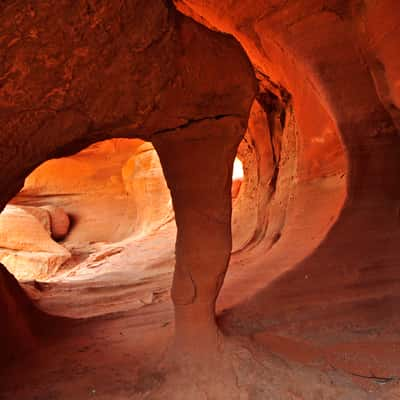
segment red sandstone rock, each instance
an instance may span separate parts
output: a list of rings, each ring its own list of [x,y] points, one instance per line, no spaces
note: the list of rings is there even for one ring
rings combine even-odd
[[[166,183],[158,156],[153,146],[149,143],[145,143],[140,146],[122,168],[122,175],[125,188],[131,199],[131,203],[134,203],[137,210],[137,216],[135,224],[135,234],[142,235],[147,233],[161,226],[174,218],[172,206],[171,196]]]
[[[25,280],[34,279],[44,279],[54,274],[61,265],[72,256],[67,249],[52,240],[47,226],[48,220],[41,218],[40,220],[37,216],[43,217],[43,211],[38,210],[32,211],[35,208],[31,207],[20,208],[16,206],[8,205],[0,215],[0,258],[3,264],[19,279]]]
[[[233,222],[235,257],[219,302],[219,310],[228,309],[220,322],[227,333],[256,336],[278,356],[278,360],[252,343],[223,339],[215,322],[215,303],[225,277],[232,246],[231,223],[231,172],[237,146],[246,129],[246,122],[255,92],[252,68],[237,42],[229,36],[210,31],[175,12],[168,1],[113,2],[105,0],[98,5],[51,1],[33,5],[9,1],[0,6],[2,56],[0,63],[0,145],[2,206],[22,188],[24,178],[38,165],[51,157],[71,154],[96,141],[114,137],[139,137],[155,143],[173,200],[177,226],[176,263],[172,292],[175,308],[175,341],[180,368],[167,367],[167,374],[148,374],[140,380],[140,369],[135,370],[138,383],[122,395],[126,397],[148,395],[152,398],[245,398],[362,399],[370,397],[389,400],[399,398],[397,341],[399,326],[398,310],[399,268],[399,202],[398,173],[400,166],[399,119],[399,37],[400,15],[397,1],[255,1],[175,0],[180,10],[209,28],[231,34],[243,46],[258,79],[258,90],[244,142],[239,149],[247,174],[237,199]],[[141,330],[143,348],[135,347],[135,355],[160,352],[165,337],[154,314],[144,313],[115,321],[98,320],[86,330],[89,336],[107,326],[107,339],[90,339],[103,352],[111,342],[131,352],[134,343],[120,337],[127,324]],[[30,340],[31,330],[18,287],[8,274],[0,272],[0,305],[6,314],[3,334],[13,346]],[[283,339],[261,335],[265,331],[278,333]],[[389,356],[373,343],[382,340]],[[100,383],[103,394],[114,392]],[[152,329],[142,328],[154,317]],[[35,382],[47,382],[31,372]],[[368,359],[365,354],[375,354],[379,361]],[[309,360],[320,362],[310,370]],[[9,311],[9,304],[22,312]],[[156,307],[155,315],[166,315]],[[115,361],[111,349],[107,359]],[[306,354],[295,350],[302,345]],[[79,294],[79,284],[72,289]]]
[[[6,360],[18,354],[24,350],[32,350],[36,343],[33,332],[33,321],[38,317],[37,312],[15,278],[4,266],[0,264],[0,288],[2,296],[0,298],[0,313],[2,321],[2,327],[0,330],[0,341],[2,348],[2,363]]]
[[[169,2],[158,0],[150,3],[143,1],[128,4],[122,13],[117,3],[107,1],[98,9],[75,4],[59,3],[49,7],[47,3],[33,7],[8,4],[2,8],[4,34],[0,40],[6,56],[1,63],[7,72],[12,65],[22,74],[16,79],[7,76],[0,92],[0,102],[4,107],[0,119],[3,130],[0,137],[3,166],[0,183],[9,189],[4,194],[3,205],[21,188],[23,179],[32,169],[52,156],[66,155],[99,140],[119,136],[145,138],[155,140],[160,136],[175,130],[185,137],[185,128],[202,121],[219,124],[218,120],[234,118],[244,128],[255,90],[255,81],[249,61],[236,41],[232,38],[212,32],[177,13]],[[220,240],[230,242],[230,218],[228,213],[224,219]],[[229,136],[231,142],[224,144],[233,158],[240,135]],[[213,319],[213,308],[201,309],[199,321]],[[66,26],[75,27],[61,34],[55,21],[62,20],[67,16]],[[229,246],[222,256],[217,269],[226,270]],[[208,293],[212,304],[222,283],[222,276],[218,276],[218,286]],[[9,158],[17,142],[27,144],[16,157]],[[19,38],[20,32],[25,32],[30,48],[38,50],[27,51]],[[198,288],[210,286],[207,281],[199,277]],[[225,201],[230,202],[230,183],[228,191],[224,191]],[[193,220],[193,225],[202,230],[201,216],[199,222]],[[220,62],[221,58],[233,60],[229,66]],[[8,21],[18,18],[18,29]],[[208,133],[204,130],[198,138],[208,137]],[[202,156],[207,157],[208,150],[204,147]],[[105,21],[112,25],[103,30]],[[226,166],[229,171],[229,162],[221,160]]]
[[[42,207],[49,212],[51,223],[51,236],[56,240],[60,240],[65,238],[69,231],[70,225],[70,221],[69,217],[63,209],[59,207],[51,206],[46,206]]]

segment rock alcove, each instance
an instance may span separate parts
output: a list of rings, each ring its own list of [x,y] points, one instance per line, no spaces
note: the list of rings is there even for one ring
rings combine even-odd
[[[188,399],[396,399],[400,396],[399,286],[399,206],[398,171],[400,166],[399,119],[399,47],[400,11],[398,1],[268,1],[163,0],[48,2],[4,1],[0,6],[0,162],[1,206],[20,207],[18,217],[42,219],[43,233],[73,244],[78,259],[88,243],[113,242],[130,246],[131,258],[123,257],[125,251],[113,245],[87,256],[87,279],[71,275],[66,281],[20,284],[4,266],[0,271],[0,396],[12,398]],[[151,185],[158,196],[146,197],[146,183],[157,178],[137,175],[136,162],[152,166],[157,155],[164,186]],[[40,187],[49,207],[68,177],[71,186],[61,195],[63,210],[30,204],[34,190]],[[132,151],[113,181],[109,166],[131,146]],[[149,267],[133,284],[125,271],[144,260]],[[243,163],[244,180],[232,182],[235,156]],[[46,163],[65,162],[70,163],[47,180]],[[57,234],[54,224],[69,215],[71,227]],[[14,221],[0,240],[9,242],[18,224]],[[7,254],[9,263],[28,265],[30,261]],[[108,177],[98,188],[89,177]],[[81,214],[72,208],[79,196]],[[92,154],[94,166],[82,161]],[[103,270],[92,282],[91,275]]]

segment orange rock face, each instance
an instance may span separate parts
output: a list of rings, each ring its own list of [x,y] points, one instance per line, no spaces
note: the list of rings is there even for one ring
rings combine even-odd
[[[44,206],[44,209],[49,212],[50,220],[50,226],[51,234],[54,239],[59,240],[65,238],[69,231],[70,227],[70,221],[69,217],[62,208],[53,206]]]
[[[0,260],[7,268],[11,272],[19,279],[24,280],[45,278],[50,275],[54,274],[61,265],[71,257],[70,252],[65,248],[51,239],[54,224],[53,219],[46,210],[31,207],[23,208],[11,205],[6,207],[0,215]],[[60,210],[59,212],[64,218],[69,219]],[[47,219],[36,217],[46,215]]]
[[[162,168],[157,154],[153,146],[149,143],[145,143],[140,146],[122,168],[122,175],[126,192],[130,195],[137,209],[137,215],[135,231],[137,235],[145,234],[166,223],[174,218],[170,193],[164,178]]]
[[[372,1],[182,0],[71,2],[50,0],[33,3],[5,1],[0,7],[0,161],[1,209],[11,200],[0,216],[0,259],[19,279],[38,279],[21,286],[5,268],[0,269],[0,364],[7,366],[0,382],[0,397],[20,399],[49,397],[85,399],[89,397],[129,399],[288,399],[394,400],[400,398],[399,240],[400,100],[400,2],[393,0]],[[244,176],[235,179],[234,157],[241,160]],[[25,268],[29,276],[17,276]]]

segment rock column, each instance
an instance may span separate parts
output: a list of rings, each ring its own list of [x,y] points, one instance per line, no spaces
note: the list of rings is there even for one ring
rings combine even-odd
[[[205,347],[216,346],[218,338],[218,331],[215,320],[215,304],[227,270],[232,246],[231,225],[231,192],[233,164],[237,149],[245,129],[245,124],[239,118],[227,117],[219,119],[210,119],[193,123],[182,129],[155,135],[152,141],[159,155],[168,186],[171,192],[177,225],[176,256],[176,263],[172,289],[172,297],[175,308],[175,323],[176,343],[180,348],[191,352],[202,351]]]

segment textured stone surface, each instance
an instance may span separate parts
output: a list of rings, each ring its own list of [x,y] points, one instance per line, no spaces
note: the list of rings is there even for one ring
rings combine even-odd
[[[44,206],[43,209],[47,211],[50,217],[50,225],[51,235],[55,240],[59,240],[64,239],[67,235],[69,231],[70,227],[70,219],[68,215],[61,207],[49,206]]]
[[[0,260],[18,279],[27,280],[44,278],[55,273],[60,266],[71,257],[70,252],[61,245],[52,240],[50,228],[54,224],[49,216],[48,219],[43,218],[45,210],[32,207],[26,207],[22,208],[12,205],[8,205],[0,215]]]
[[[34,216],[32,214],[16,206],[8,205],[0,215],[0,230],[1,234],[0,243],[0,247],[18,250],[37,251],[56,250],[60,247],[58,244],[53,242],[50,238],[50,233],[40,221]]]
[[[0,6],[2,52],[0,102],[2,184],[5,204],[20,189],[24,177],[36,166],[50,157],[75,152],[92,142],[118,136],[150,139],[158,152],[172,197],[177,221],[176,264],[171,293],[175,304],[175,347],[165,355],[166,366],[154,372],[136,364],[143,357],[150,365],[160,367],[153,354],[163,354],[166,338],[172,338],[170,309],[163,303],[149,305],[161,282],[154,280],[153,297],[142,297],[152,312],[139,311],[116,319],[92,321],[85,326],[89,335],[95,330],[105,336],[86,341],[96,349],[84,351],[90,371],[107,352],[109,363],[99,369],[101,377],[109,377],[114,362],[125,366],[133,347],[135,370],[121,382],[121,375],[96,380],[97,389],[103,398],[122,392],[122,398],[168,398],[291,399],[397,399],[399,395],[398,307],[399,277],[399,203],[398,172],[400,168],[399,111],[399,2],[395,0],[370,1],[274,0],[249,1],[175,0],[178,9],[211,29],[233,35],[247,54],[259,83],[247,132],[246,123],[255,92],[253,69],[232,36],[211,31],[174,12],[170,1],[101,2],[95,3],[46,1],[33,5],[8,1]],[[248,140],[239,150],[248,173],[237,199],[233,227],[239,233],[232,264],[218,301],[219,324],[230,339],[219,334],[213,311],[227,268],[231,250],[231,167],[241,136]],[[55,396],[71,391],[86,399],[89,372],[82,377],[70,374],[82,384],[74,389],[59,372]],[[66,350],[84,338],[76,332],[76,338],[57,347]],[[28,375],[36,382],[46,381],[36,370]],[[68,356],[69,364],[79,363],[81,354]],[[54,371],[54,364],[47,360],[43,371]],[[12,322],[6,333],[12,337],[17,325]],[[241,342],[235,335],[244,335],[253,340]],[[77,294],[84,282],[71,287]],[[44,385],[35,394],[48,394]],[[105,290],[94,285],[89,292]],[[128,297],[129,289],[118,287]],[[21,388],[20,399],[28,393]]]
[[[47,1],[32,5],[21,2],[6,2],[1,5],[1,23],[3,27],[0,46],[4,55],[0,67],[2,82],[0,97],[1,110],[0,161],[3,166],[0,181],[1,187],[7,187],[1,205],[5,204],[22,186],[24,177],[38,165],[50,158],[75,152],[93,142],[112,137],[138,137],[150,140],[176,132],[183,137],[191,132],[191,126],[209,122],[211,126],[220,119],[231,118],[241,122],[243,131],[256,88],[251,65],[239,45],[232,37],[212,32],[178,13],[170,2],[159,0],[150,2],[139,0],[120,4],[112,1],[103,1],[101,6],[81,3]],[[227,134],[228,140],[220,145],[234,154],[238,139]],[[230,216],[223,219],[225,240],[230,241]],[[213,309],[206,309],[198,319],[213,319]],[[223,256],[222,269],[227,267],[228,247]],[[209,136],[207,130],[198,133],[198,141]],[[213,303],[220,287],[211,290]],[[233,60],[230,64],[220,63],[221,59]],[[199,287],[209,284],[200,278]],[[209,148],[204,148],[202,158],[207,156]],[[230,201],[230,193],[226,192],[226,201]]]
[[[171,196],[166,183],[158,155],[151,143],[143,143],[122,167],[122,175],[125,189],[132,199],[138,212],[135,227],[136,234],[141,235],[151,232],[152,229],[163,225],[172,220],[174,216],[172,205]]]
[[[71,229],[66,239],[67,243],[82,244],[99,241],[108,242],[118,241],[125,238],[135,230],[137,211],[134,201],[127,194],[123,180],[122,171],[124,165],[143,141],[136,139],[112,139],[94,144],[72,156],[49,160],[38,167],[26,178],[23,189],[11,202],[17,205],[28,205],[38,207],[50,206],[63,208],[70,218]]]
[[[38,313],[27,296],[19,285],[17,280],[7,270],[4,266],[0,264],[0,287],[2,295],[0,299],[0,309],[2,321],[2,328],[0,331],[0,337],[2,348],[2,358],[7,360],[16,356],[23,350],[30,350],[36,346],[36,341],[33,332],[35,319],[39,320]]]
[[[393,50],[393,43],[398,43],[396,32],[399,23],[398,4],[390,0],[381,2],[333,2],[329,5],[319,1],[273,2],[266,1],[229,3],[225,2],[187,0],[175,2],[180,9],[200,21],[207,21],[208,25],[233,34],[241,43],[255,66],[262,85],[269,87],[279,95],[284,87],[290,94],[296,121],[297,159],[296,181],[305,182],[328,176],[346,176],[346,191],[341,212],[332,218],[333,226],[315,252],[281,282],[292,295],[325,296],[327,302],[335,292],[340,296],[344,287],[358,287],[357,293],[370,291],[378,276],[385,276],[393,283],[381,290],[394,291],[398,281],[396,244],[399,238],[398,219],[399,192],[396,175],[400,165],[399,140],[396,118],[397,111],[395,89],[398,73],[394,72],[397,57],[385,59]],[[294,196],[293,206],[312,216],[320,195],[317,189]],[[329,290],[318,291],[330,271]],[[260,308],[265,308],[269,298],[260,293]],[[268,257],[256,265],[271,265]],[[286,223],[284,229],[291,232],[292,226]],[[376,20],[389,22],[378,26]],[[242,293],[244,301],[248,295],[245,289]],[[254,276],[261,279],[257,267]],[[315,277],[304,281],[304,275]],[[277,284],[277,295],[283,288]],[[321,224],[316,218],[311,224]],[[387,69],[383,66],[386,59]]]

